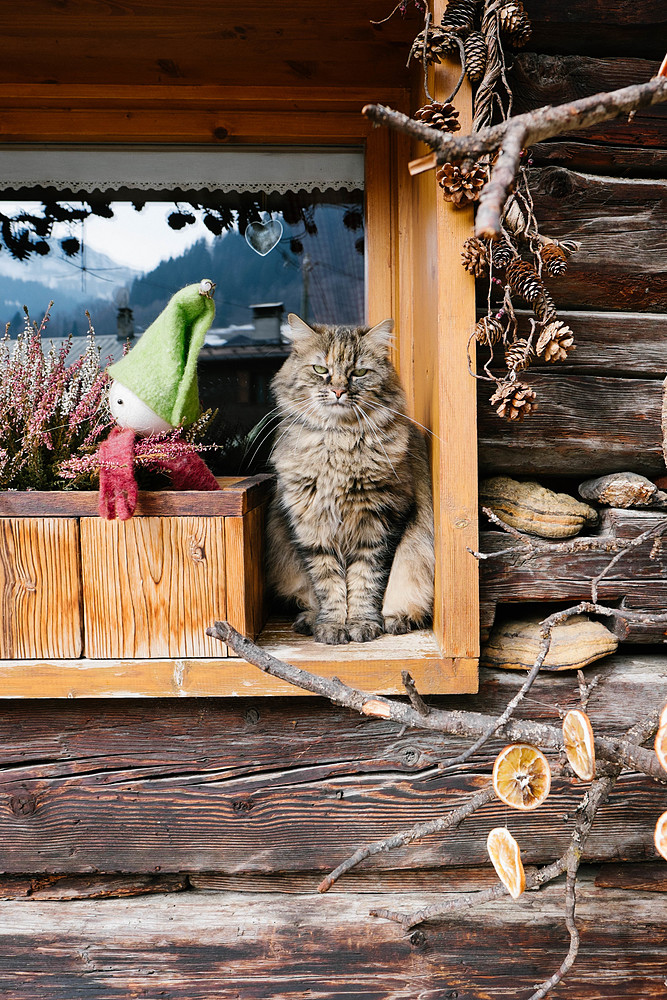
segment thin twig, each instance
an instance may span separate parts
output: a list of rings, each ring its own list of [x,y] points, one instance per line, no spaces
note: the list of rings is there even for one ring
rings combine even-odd
[[[417,824],[386,839],[373,842],[360,848],[323,879],[318,888],[319,893],[327,892],[339,878],[368,858],[408,844],[434,833],[457,828],[463,821],[481,807],[493,799],[495,794],[491,782],[487,786],[468,798],[462,805],[451,810],[446,816],[424,823]]]
[[[430,708],[424,701],[417,689],[414,681],[410,673],[405,669],[401,674],[404,687],[412,705],[420,715],[425,716],[429,714]]]

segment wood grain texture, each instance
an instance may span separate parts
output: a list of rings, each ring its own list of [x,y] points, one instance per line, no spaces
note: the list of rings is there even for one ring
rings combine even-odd
[[[585,56],[552,56],[531,52],[517,54],[509,78],[515,101],[513,112],[519,114],[547,105],[557,105],[577,100],[584,97],[648,81],[658,73],[659,61],[633,58],[592,58]],[[590,127],[581,132],[571,133],[569,138],[589,142],[621,146],[637,146],[639,156],[644,147],[656,147],[667,151],[667,111],[663,105],[658,104],[638,111],[629,122],[627,116]]]
[[[561,372],[608,376],[652,377],[662,379],[667,368],[667,314],[609,312],[582,310],[558,310],[558,318],[572,328],[575,338],[576,348],[565,360],[552,364],[539,357],[532,359],[529,374],[536,371],[552,373],[557,379]],[[528,336],[530,332],[529,320],[534,314],[525,310],[517,310],[520,336]],[[480,348],[480,358],[487,361],[488,351]],[[479,311],[479,315],[486,315],[485,309]]]
[[[241,633],[253,639],[259,634],[265,621],[264,576],[264,507],[256,507],[242,517],[225,517],[225,554],[226,610],[224,617]]]
[[[567,272],[562,276],[547,283],[559,308],[590,308],[603,310],[667,312],[667,273],[664,265],[667,249],[667,179],[616,179],[581,173],[554,166],[528,171],[541,231],[548,236],[573,238],[582,241],[581,249],[570,259]]]
[[[201,516],[239,516],[259,505],[266,502],[273,488],[275,476],[260,474],[252,477],[218,477],[221,491],[175,491],[171,490],[139,491],[136,512],[139,516],[185,516],[195,514]],[[9,491],[0,491],[0,517],[98,517],[99,495],[97,491]]]
[[[371,908],[387,906],[410,909],[456,898],[456,892],[397,894],[328,894],[318,899],[302,895],[194,892],[126,900],[68,902],[8,901],[0,904],[0,978],[9,1000],[116,1000],[134,995],[175,1000],[199,1000],[214,996],[253,1000],[314,995],[323,1000],[420,998],[424,1000],[491,1000],[500,996],[527,996],[535,983],[551,975],[567,950],[567,933],[563,925],[563,888],[558,884],[509,902],[472,906],[456,916],[407,933],[391,922],[369,917]],[[577,909],[582,941],[577,963],[557,993],[564,1000],[653,1000],[664,997],[665,939],[667,923],[660,895],[596,887],[590,877],[581,879]]]
[[[481,588],[485,600],[499,603],[554,600],[576,601],[590,598],[592,579],[600,573],[611,558],[609,553],[588,551],[564,555],[548,551],[537,557],[529,556],[518,550],[515,554],[483,562],[481,572]],[[628,607],[652,608],[662,610],[667,606],[667,540],[648,538],[645,543],[627,552],[600,582],[599,595],[602,603],[624,598]],[[663,524],[667,521],[666,515],[618,511],[619,519],[625,526],[625,530],[603,530],[603,535],[610,538],[631,538],[650,528],[658,521]],[[503,532],[481,532],[482,551],[498,551],[508,547],[508,536]]]
[[[538,408],[524,422],[511,424],[501,419],[489,405],[490,383],[479,382],[479,456],[482,474],[507,474],[575,476],[581,479],[617,471],[632,471],[652,477],[665,471],[662,450],[661,413],[662,382],[651,380],[562,375],[556,372],[533,374],[529,371],[525,380],[537,392]]]
[[[667,150],[634,146],[608,145],[597,143],[555,139],[536,144],[531,147],[531,158],[536,166],[562,166],[576,171],[628,177],[647,177],[664,178],[667,173]]]
[[[311,698],[292,699],[196,700],[101,702],[3,702],[0,720],[0,870],[9,873],[89,873],[93,870],[150,874],[200,870],[225,873],[322,872],[334,866],[358,846],[418,822],[440,816],[489,779],[492,759],[503,743],[493,743],[463,771],[434,773],[432,765],[463,750],[464,741],[413,731],[401,733],[393,723],[364,719]],[[550,798],[535,815],[514,817],[501,803],[491,803],[455,832],[432,837],[366,863],[363,871],[408,870],[486,864],[485,838],[490,828],[509,821],[527,862],[551,859],[565,848],[583,785],[555,778]],[[667,698],[667,657],[654,655],[614,656],[593,667],[599,680],[587,708],[596,732],[624,729]],[[657,815],[667,808],[667,787],[628,773],[600,814],[587,856],[594,860],[653,859],[652,830]],[[579,693],[575,677],[540,677],[523,714],[558,725],[558,710],[577,706]],[[512,672],[484,671],[476,709],[497,713],[523,680]],[[449,698],[435,703],[470,708],[469,698]]]
[[[241,8],[227,0],[219,4],[206,0],[160,4],[150,0],[109,5],[105,0],[87,0],[74,6],[55,7],[46,0],[30,0],[22,18],[17,7],[6,10],[2,26],[15,59],[9,57],[0,74],[3,82],[42,83],[47,80],[62,84],[101,83],[183,85],[230,84],[236,86],[350,86],[350,82],[394,86],[405,74],[406,53],[420,22],[396,17],[378,27],[370,22],[387,17],[386,5],[379,0],[364,4],[355,0],[346,7],[344,18],[336,9],[313,6],[301,0],[289,5],[254,4]],[[24,36],[28,17],[36,64],[28,66],[17,55]]]
[[[266,696],[307,695],[284,682],[268,676],[244,661],[228,655],[228,647],[216,641],[217,658],[192,658],[182,656],[166,659],[156,656],[150,659],[0,660],[0,698],[153,698]],[[288,623],[270,621],[258,639],[259,643],[275,655],[312,671],[338,677],[348,683],[366,690],[391,694],[402,694],[401,670],[408,669],[423,692],[446,693],[474,693],[477,689],[477,660],[443,657],[432,632],[427,631],[400,636],[383,636],[371,645],[355,643],[342,647],[319,644],[293,633]],[[101,639],[106,642],[114,640],[103,634]]]
[[[472,234],[473,209],[460,209],[444,201],[432,175],[424,182],[431,187],[426,198],[422,193],[421,210],[412,225],[435,226],[435,257],[429,256],[428,245],[421,244],[421,254],[415,253],[413,274],[424,273],[424,280],[433,284],[431,299],[436,307],[423,327],[414,326],[416,379],[431,410],[431,423],[422,421],[432,428],[431,450],[434,486],[436,557],[436,599],[434,609],[434,630],[445,654],[463,657],[479,656],[478,566],[468,551],[477,545],[477,460],[473,444],[476,432],[476,395],[473,380],[467,376],[467,343],[475,316],[474,279],[457,264],[462,243]],[[444,99],[456,84],[459,72],[458,60],[446,59],[433,69],[435,99]],[[462,131],[471,130],[472,120],[471,90],[465,84],[457,97]],[[435,24],[445,11],[447,3],[437,0],[434,6]],[[431,222],[424,218],[428,212],[435,214]],[[425,353],[430,354],[430,362],[425,365]],[[420,246],[415,236],[415,248]]]
[[[224,518],[188,517],[136,517],[124,522],[107,522],[97,518],[82,518],[80,522],[85,644],[85,655],[90,658],[220,656],[219,645],[204,633],[211,620],[226,612]]]
[[[548,0],[531,0],[528,12],[533,29],[529,44],[531,49],[541,53],[580,54],[591,56],[631,56],[659,60],[664,56],[664,39],[667,26],[667,16],[662,0],[579,0],[575,3],[555,5]]]
[[[1,603],[0,658],[75,657],[80,655],[82,647],[81,592],[81,576],[79,562],[79,525],[75,519],[32,518],[0,519],[0,597]]]

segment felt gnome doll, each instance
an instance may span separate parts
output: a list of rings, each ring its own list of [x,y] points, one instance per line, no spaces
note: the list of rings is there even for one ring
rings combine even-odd
[[[102,518],[125,520],[133,516],[137,500],[137,482],[134,474],[136,437],[168,432],[179,426],[187,426],[196,420],[200,412],[196,370],[197,358],[215,313],[213,300],[214,282],[204,279],[177,292],[154,322],[147,328],[134,348],[124,358],[107,369],[112,378],[109,393],[110,410],[117,423],[99,449],[100,467],[99,513]],[[192,452],[179,457],[154,463],[169,474],[175,490],[218,490],[220,485],[200,457]]]

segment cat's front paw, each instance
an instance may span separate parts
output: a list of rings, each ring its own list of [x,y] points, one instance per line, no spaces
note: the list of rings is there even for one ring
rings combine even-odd
[[[292,628],[296,633],[311,636],[313,633],[313,613],[306,611],[302,611],[296,618],[293,623]]]
[[[347,622],[347,628],[349,633],[350,641],[357,642],[367,642],[376,639],[383,634],[384,630],[382,623],[377,621],[362,621],[358,622]]]
[[[335,645],[349,643],[350,637],[347,628],[343,625],[332,623],[316,623],[313,629],[313,634],[315,641],[322,643]]]

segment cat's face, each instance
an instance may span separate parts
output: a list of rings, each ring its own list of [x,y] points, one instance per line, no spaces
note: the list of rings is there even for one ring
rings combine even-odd
[[[393,323],[388,319],[374,328],[310,327],[294,315],[289,315],[293,351],[273,381],[273,386],[279,405],[286,411],[303,416],[308,423],[320,426],[356,425],[379,407],[400,405],[401,392],[395,370],[387,355]]]

